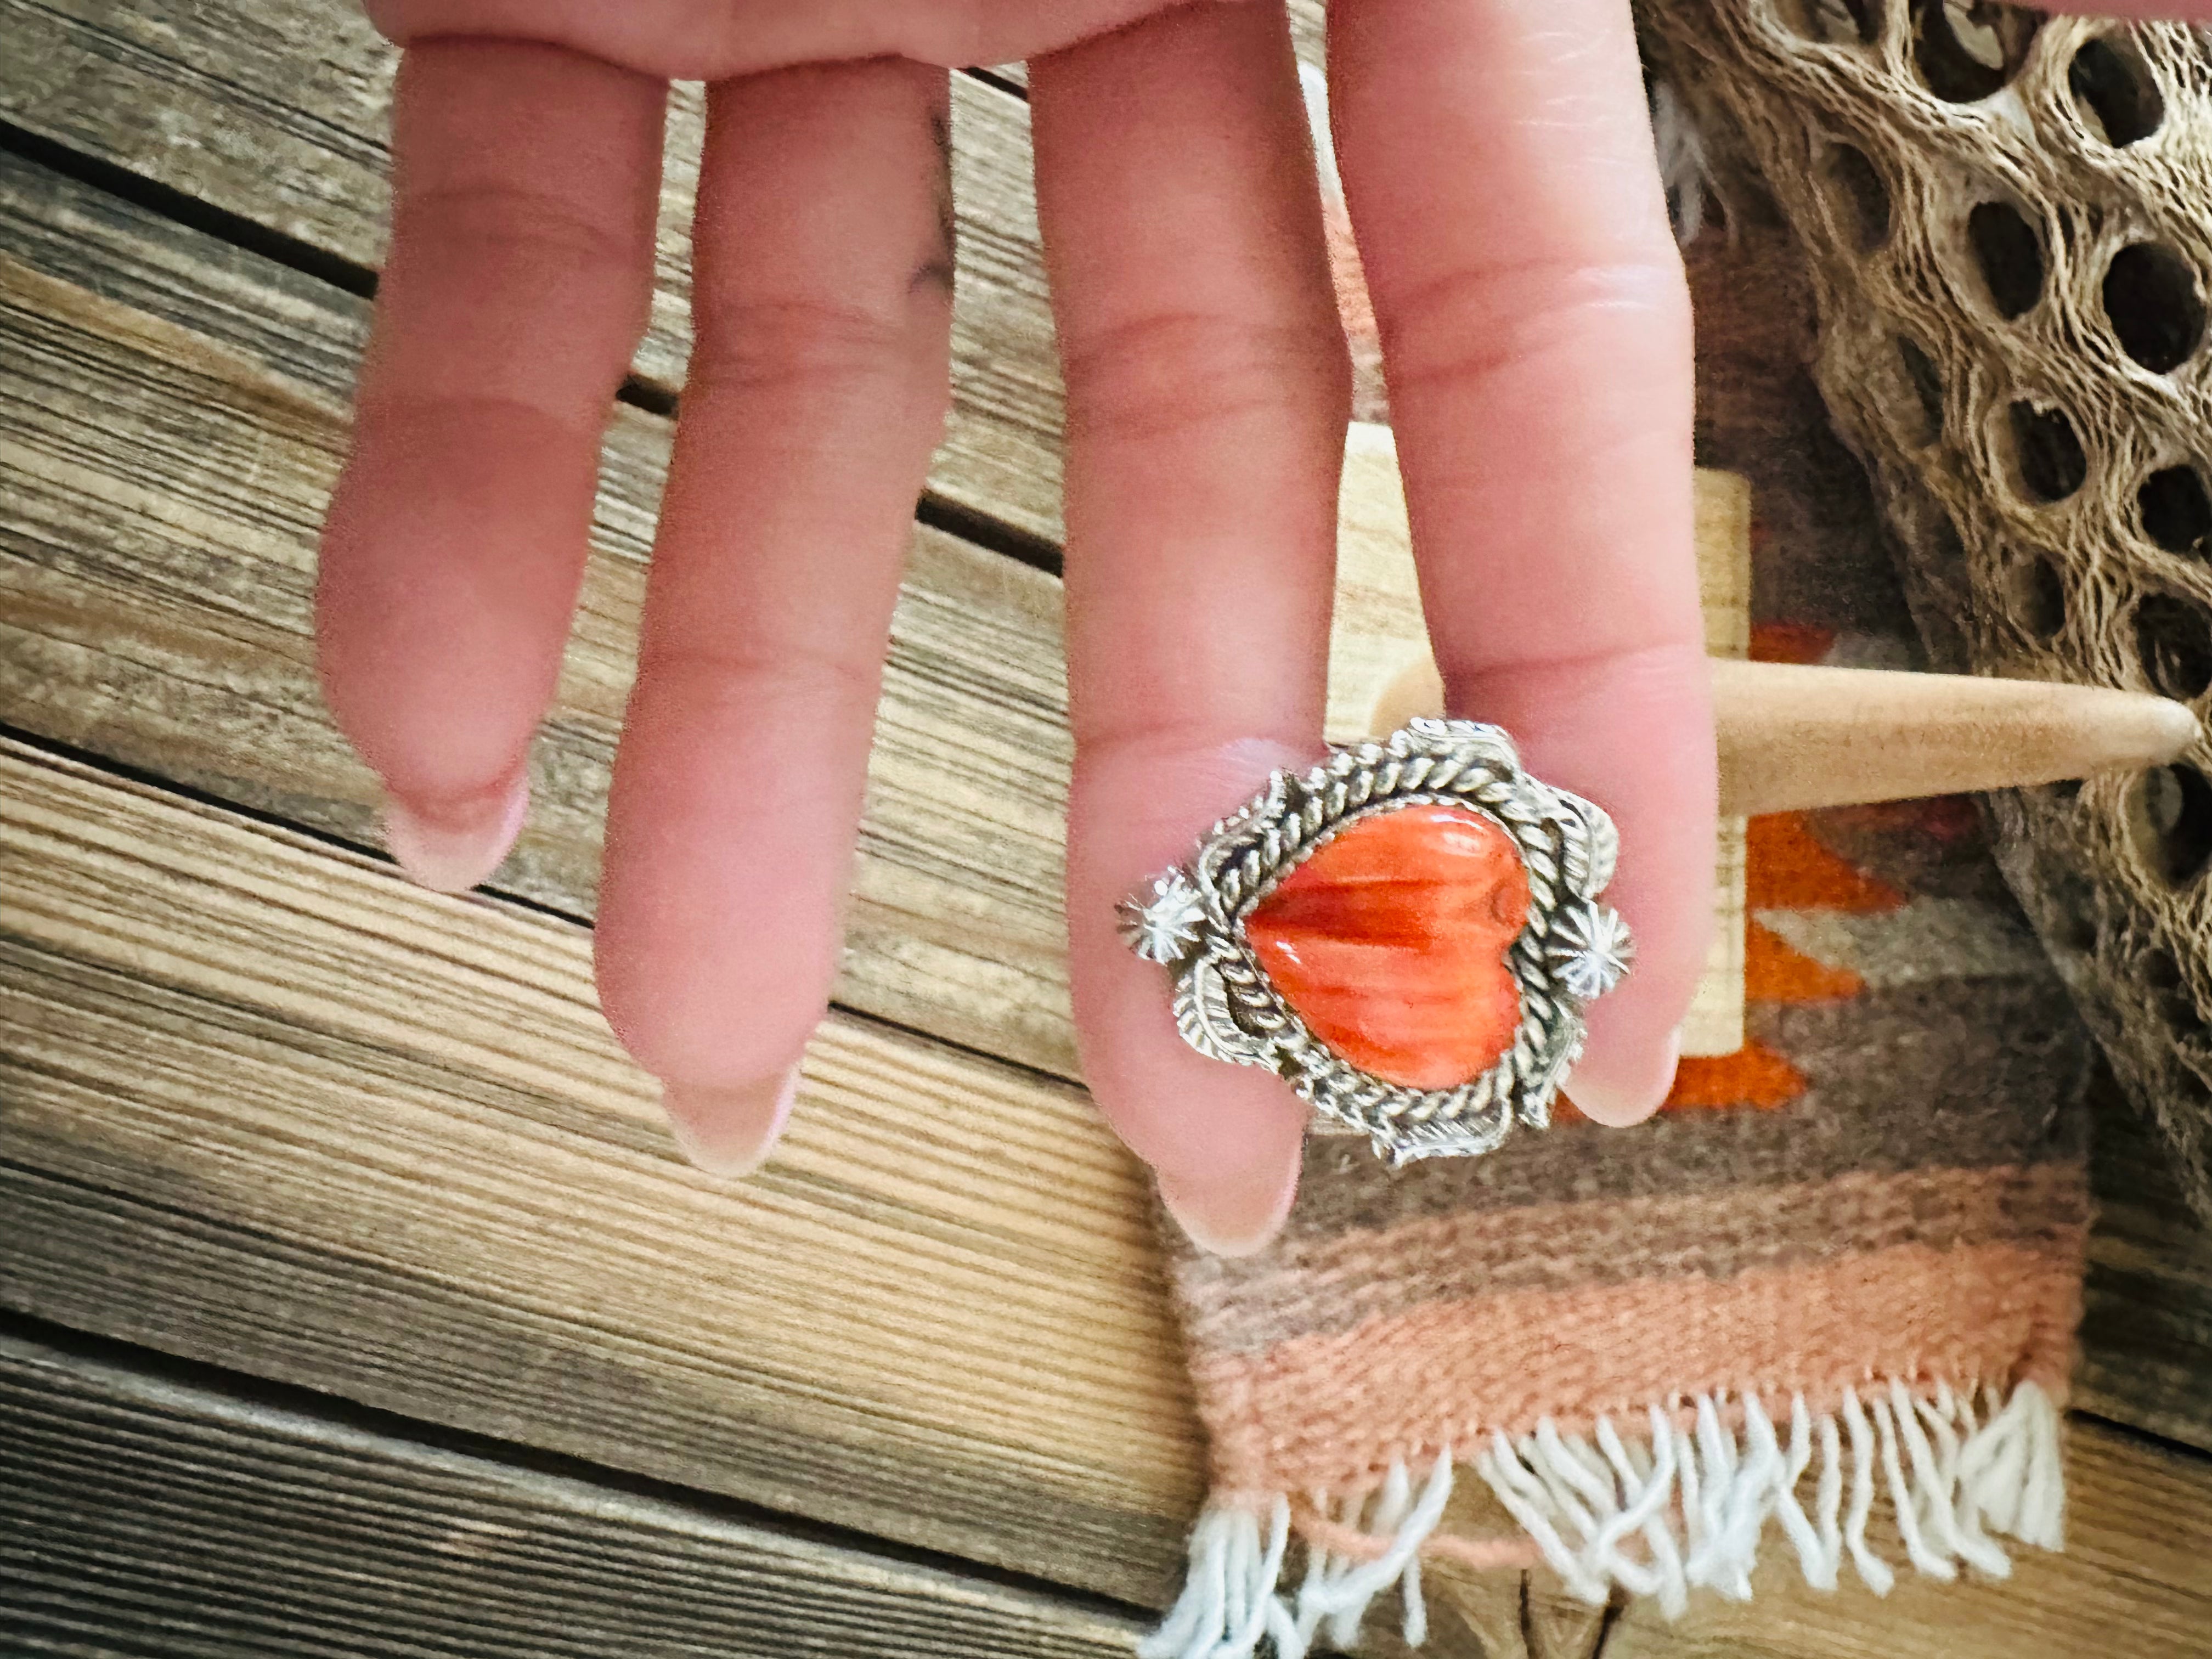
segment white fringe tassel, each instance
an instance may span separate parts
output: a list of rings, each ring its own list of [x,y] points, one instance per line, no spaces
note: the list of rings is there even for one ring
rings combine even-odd
[[[1632,1436],[1601,1418],[1589,1434],[1563,1435],[1549,1419],[1518,1439],[1496,1433],[1469,1464],[1575,1595],[1601,1604],[1614,1588],[1656,1598],[1667,1617],[1679,1616],[1693,1586],[1747,1600],[1758,1549],[1770,1520],[1778,1522],[1810,1586],[1834,1589],[1844,1559],[1877,1595],[1893,1587],[1896,1570],[1869,1545],[1865,1532],[1878,1498],[1886,1498],[1908,1561],[1923,1575],[1951,1580],[1962,1563],[1996,1577],[2010,1571],[1993,1532],[2048,1550],[2063,1547],[2063,1485],[2057,1408],[2037,1384],[1983,1392],[1981,1407],[1943,1388],[1931,1403],[1895,1382],[1844,1393],[1838,1412],[1814,1419],[1799,1397],[1790,1403],[1786,1441],[1757,1395],[1740,1395],[1734,1428],[1723,1424],[1727,1396],[1696,1397],[1686,1429],[1655,1406]],[[1450,1498],[1455,1470],[1449,1453],[1438,1459],[1417,1494],[1402,1464],[1370,1498],[1316,1505],[1332,1521],[1389,1544],[1371,1561],[1310,1547],[1303,1581],[1293,1595],[1279,1589],[1291,1530],[1290,1504],[1279,1496],[1266,1515],[1226,1505],[1208,1510],[1192,1532],[1187,1587],[1159,1629],[1139,1645],[1139,1659],[1250,1659],[1269,1641],[1279,1659],[1304,1659],[1324,1625],[1331,1644],[1350,1647],[1373,1598],[1396,1585],[1408,1644],[1419,1644],[1427,1629],[1419,1556]]]

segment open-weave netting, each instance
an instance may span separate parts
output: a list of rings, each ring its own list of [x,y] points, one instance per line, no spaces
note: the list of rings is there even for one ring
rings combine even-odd
[[[1753,169],[1804,247],[1821,323],[1815,374],[1838,432],[1865,461],[1900,551],[1914,617],[1936,667],[2155,690],[2205,709],[2212,681],[2212,350],[2206,347],[2206,272],[2212,270],[2212,45],[2197,27],[2059,19],[1964,0],[1645,0],[1646,48],[1712,147]],[[2194,1201],[2212,1212],[2212,749],[2202,744],[2179,763],[2142,775],[2005,793],[1993,803],[2004,869],[2130,1092],[2154,1113],[2176,1147]]]

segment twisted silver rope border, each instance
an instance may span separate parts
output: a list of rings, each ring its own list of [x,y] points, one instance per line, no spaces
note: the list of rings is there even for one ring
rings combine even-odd
[[[1528,775],[1503,729],[1472,722],[1417,719],[1384,741],[1342,748],[1303,775],[1277,771],[1260,795],[1206,833],[1188,865],[1166,872],[1122,906],[1124,936],[1140,954],[1170,968],[1177,1026],[1191,1046],[1218,1060],[1273,1069],[1322,1115],[1368,1136],[1378,1154],[1398,1164],[1428,1157],[1482,1154],[1502,1144],[1516,1121],[1535,1129],[1548,1126],[1552,1102],[1584,1044],[1583,1003],[1561,971],[1596,948],[1612,949],[1625,964],[1631,950],[1620,920],[1598,900],[1617,862],[1618,831],[1602,808]],[[1378,812],[1424,803],[1467,807],[1486,816],[1512,838],[1522,860],[1531,898],[1527,922],[1509,951],[1522,1013],[1512,1044],[1490,1069],[1466,1084],[1436,1091],[1412,1089],[1364,1073],[1326,1047],[1278,993],[1243,934],[1243,921],[1289,872],[1348,826]]]

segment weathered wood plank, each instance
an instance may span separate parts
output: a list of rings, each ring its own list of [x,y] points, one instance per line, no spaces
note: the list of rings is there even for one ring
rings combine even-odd
[[[1680,1623],[1669,1626],[1650,1605],[1632,1601],[1609,1632],[1603,1659],[1895,1659],[1906,1653],[2013,1659],[2075,1659],[2091,1654],[2125,1655],[2128,1659],[2202,1659],[2212,1626],[2212,1463],[2077,1420],[2067,1450],[2070,1511],[2065,1553],[2018,1553],[2010,1577],[1998,1582],[1970,1573],[1947,1585],[1905,1571],[1886,1599],[1850,1581],[1832,1595],[1809,1590],[1778,1550],[1753,1577],[1753,1600],[1735,1604],[1706,1594]],[[1890,1559],[1902,1561],[1902,1550],[1884,1540]]]
[[[183,9],[106,0],[0,0],[0,117],[363,267],[380,263],[387,207],[389,82],[395,56],[347,0],[218,0]],[[1027,111],[1020,98],[970,76],[954,76],[954,172],[960,263],[954,318],[954,404],[930,487],[947,500],[1034,536],[1058,539],[1061,399],[1029,176]],[[679,86],[672,98],[651,324],[636,362],[640,375],[666,388],[679,386],[689,348],[690,234],[704,112],[698,87]]]
[[[2079,1407],[2212,1452],[2212,1232],[2194,1214],[2181,1193],[2168,1150],[2151,1124],[2108,1081],[2099,1098],[2091,1163],[2097,1218],[2091,1235],[2076,1401]]]
[[[1092,1656],[1129,1652],[1136,1621],[1024,1590],[790,1534],[704,1508],[404,1440],[335,1419],[146,1375],[0,1334],[0,1644],[15,1655],[910,1655]]]
[[[1158,1276],[1142,1182],[1074,1088],[842,1015],[812,1045],[797,1123],[768,1172],[727,1186],[691,1171],[665,1138],[650,1082],[623,1057],[594,1008],[584,929],[512,906],[419,893],[386,866],[9,746],[0,751],[0,1301],[64,1324],[1139,1600],[1167,1584],[1196,1488],[1197,1439]]]
[[[581,930],[500,902],[428,895],[369,860],[11,745],[0,753],[0,1304],[143,1346],[1136,1601],[1157,1601],[1175,1577],[1179,1527],[1195,1496],[1198,1449],[1135,1176],[1073,1090],[841,1015],[817,1041],[787,1149],[754,1182],[720,1187],[683,1165],[660,1136],[646,1088],[592,1014]],[[1663,1638],[1707,1653],[1800,1652],[1796,1620],[1884,1653],[2021,1658],[2079,1652],[2080,1607],[2128,1607],[2148,1653],[2204,1616],[2212,1467],[2088,1422],[2076,1426],[2073,1553],[2025,1559],[2008,1588],[1802,1599],[1778,1573],[1767,1623],[1708,1600]],[[1437,1577],[1449,1653],[1473,1653],[1510,1587],[1452,1587]],[[1555,1608],[1540,1628],[1584,1628]]]
[[[363,319],[356,300],[0,155],[0,250],[57,284],[15,273],[0,335],[0,720],[361,842],[372,839],[373,785],[319,714],[307,631],[313,529],[343,435],[341,403]],[[1060,827],[1066,750],[1058,652],[1056,582],[924,530],[896,629],[841,999],[848,1006],[1066,1076],[1074,1074],[1058,913]],[[538,747],[538,815],[501,884],[573,914],[589,914],[606,765],[629,669],[629,641],[665,444],[665,422],[624,410],[610,435],[596,557],[560,707]],[[2114,1152],[2100,1154],[2107,1194],[2091,1281],[2085,1382],[2094,1410],[2212,1449],[2212,1241]]]
[[[316,529],[346,441],[345,383],[365,325],[361,301],[0,155],[0,723],[99,753],[361,843],[374,845],[375,787],[323,714],[313,671],[312,589]],[[1068,759],[1056,580],[936,532],[918,528],[886,675],[844,969],[836,994],[849,1006],[1066,1076],[1076,1068],[1065,980],[1060,823]],[[534,818],[497,884],[579,916],[592,910],[607,774],[634,662],[633,637],[669,436],[665,420],[624,407],[609,428],[592,558],[558,701],[536,750]]]

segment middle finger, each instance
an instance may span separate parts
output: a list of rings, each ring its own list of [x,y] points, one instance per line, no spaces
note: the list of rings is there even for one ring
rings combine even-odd
[[[1068,833],[1071,969],[1085,1075],[1105,1115],[1158,1174],[1163,1197],[1201,1243],[1255,1249],[1279,1221],[1292,1192],[1305,1110],[1278,1078],[1200,1058],[1177,1036],[1163,970],[1129,954],[1115,934],[1114,902],[1188,853],[1194,838],[1281,766],[1320,756],[1337,488],[1349,398],[1349,362],[1329,282],[1314,167],[1287,28],[1279,4],[1184,6],[1035,64],[1031,81],[1040,207],[1067,386],[1067,652],[1077,757]]]
[[[626,1046],[665,1082],[665,1103],[696,1159],[732,1173],[763,1156],[790,1102],[792,1068],[825,1006],[838,960],[837,913],[848,876],[889,626],[915,507],[945,409],[951,275],[945,176],[947,85],[944,70],[884,59],[776,71],[713,87],[695,239],[694,345],[641,629],[639,669],[611,790],[597,953],[603,1004]]]

